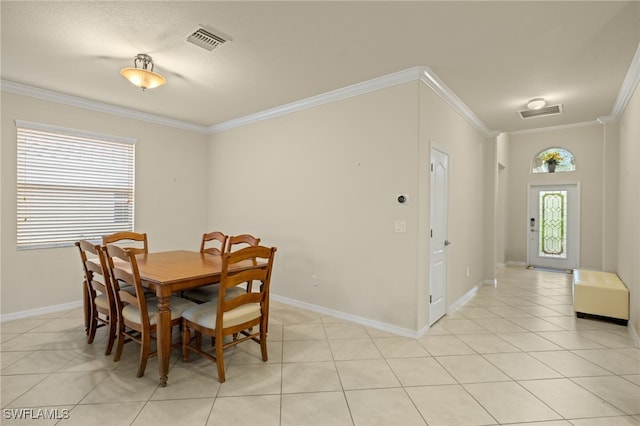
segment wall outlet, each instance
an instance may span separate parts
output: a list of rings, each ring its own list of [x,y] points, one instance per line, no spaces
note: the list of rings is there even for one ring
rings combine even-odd
[[[470,277],[470,269],[468,266],[466,269],[466,277]]]
[[[318,279],[317,275],[313,274],[315,275],[312,275],[312,279],[311,284],[314,286],[318,286]]]

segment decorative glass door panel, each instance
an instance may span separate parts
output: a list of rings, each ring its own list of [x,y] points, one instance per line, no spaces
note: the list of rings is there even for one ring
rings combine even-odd
[[[566,250],[567,200],[567,190],[561,191],[539,191],[539,202],[540,210],[539,215],[540,225],[539,251],[538,255],[542,257],[552,257],[566,259],[567,255]]]
[[[562,270],[571,269],[578,267],[579,253],[579,191],[577,183],[560,185],[530,186],[529,199],[528,235],[529,239],[527,261],[529,265],[539,267]]]

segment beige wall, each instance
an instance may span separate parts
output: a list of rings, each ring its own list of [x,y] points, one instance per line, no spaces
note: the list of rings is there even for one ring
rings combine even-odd
[[[435,143],[450,154],[450,238],[454,242],[450,255],[450,281],[449,302],[452,303],[483,279],[482,228],[464,212],[477,210],[481,221],[483,214],[483,167],[484,139],[421,82],[411,82],[215,134],[210,155],[210,179],[212,184],[209,196],[209,227],[230,233],[249,232],[261,236],[265,242],[279,247],[271,291],[276,295],[413,332],[425,326],[428,316],[428,171],[430,143]],[[395,233],[395,220],[407,221],[407,233]],[[410,200],[405,206],[395,203],[397,194],[407,194]],[[469,279],[464,276],[466,265],[474,273]],[[312,286],[312,275],[317,275],[319,286]]]
[[[635,92],[619,122],[608,126],[617,126],[619,130],[620,157],[619,162],[619,210],[617,236],[618,234],[618,248],[617,271],[620,277],[630,290],[630,322],[636,331],[640,334],[640,171],[640,87],[636,87]]]
[[[75,247],[17,251],[15,247],[16,233],[16,163],[16,119],[24,120],[133,138],[137,139],[136,148],[136,186],[135,227],[137,231],[147,232],[151,248],[156,251],[180,248],[197,249],[207,221],[207,181],[208,135],[194,133],[78,108],[2,91],[1,206],[1,310],[3,315],[81,301],[82,276],[80,262]]]
[[[603,264],[603,221],[605,210],[603,206],[604,195],[603,172],[604,126],[596,124],[561,129],[512,134],[509,137],[509,151],[508,156],[509,168],[508,213],[507,262],[526,262],[527,246],[527,215],[528,185],[543,184],[580,183],[580,198],[581,203],[580,232],[581,237],[579,267],[602,270]],[[576,163],[576,171],[569,173],[531,173],[531,163],[536,154],[544,149],[557,146],[569,150],[574,156]]]

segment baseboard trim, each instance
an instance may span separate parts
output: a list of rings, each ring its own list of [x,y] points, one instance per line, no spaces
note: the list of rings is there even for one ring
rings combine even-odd
[[[68,310],[84,306],[82,300],[62,304],[49,306],[28,310],[21,311],[13,313],[3,314],[0,315],[0,323],[8,321],[27,318],[52,313]]]

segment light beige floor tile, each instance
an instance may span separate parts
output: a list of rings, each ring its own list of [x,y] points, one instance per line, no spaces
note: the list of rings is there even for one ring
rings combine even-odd
[[[503,306],[499,307],[489,307],[488,309],[499,316],[505,318],[531,317],[534,316],[522,310],[515,307],[509,306]]]
[[[323,361],[329,361],[333,360],[332,355],[328,341],[324,340],[311,340],[309,341],[287,341],[283,342],[283,362],[300,362]]]
[[[586,330],[582,331],[577,331],[578,334],[587,338],[608,348],[634,348],[635,344],[634,340],[629,337],[611,333],[612,332],[601,330]]]
[[[28,331],[37,333],[44,332],[65,332],[74,330],[84,332],[84,326],[83,322],[79,322],[77,318],[58,318],[54,319],[48,320],[44,323]]]
[[[211,363],[209,372],[204,369],[179,367],[172,368],[169,373],[169,382],[167,386],[163,387],[157,386],[154,393],[151,395],[150,400],[163,400],[176,399],[199,398],[214,398],[217,394],[220,384],[218,380],[215,364]]]
[[[214,402],[214,398],[207,398],[205,399],[171,400],[159,401],[149,401],[141,411],[131,426],[156,425],[182,426],[205,425]]]
[[[527,389],[539,399],[565,418],[574,418],[597,417],[616,416],[624,414],[617,409],[568,379],[550,379],[546,380],[521,381],[520,384]]]
[[[397,337],[374,338],[373,341],[385,358],[414,357],[428,356],[429,354],[426,350],[420,343],[418,340],[410,338],[395,336]]]
[[[118,425],[130,425],[144,406],[146,402],[120,402],[118,403],[90,404],[75,405],[69,413],[69,419],[60,422],[59,425],[72,426],[70,425],[84,426],[88,426],[92,425],[99,426],[109,425],[113,426]]]
[[[476,322],[486,329],[494,333],[521,332],[526,332],[526,329],[516,324],[510,320],[503,318],[499,318],[496,314],[496,318],[491,318],[475,319],[475,323]]]
[[[405,389],[429,426],[464,426],[487,425],[496,424],[495,420],[461,385],[447,385],[441,386],[409,387]]]
[[[21,334],[2,344],[2,351],[31,351],[40,350],[63,349],[67,349],[69,348],[59,347],[59,343],[66,340],[66,333],[62,332],[53,332],[51,333],[27,333]]]
[[[283,341],[302,340],[323,340],[327,338],[324,330],[324,326],[320,323],[318,324],[300,324],[284,325],[283,334]]]
[[[11,403],[11,407],[33,407],[75,404],[82,400],[86,395],[105,379],[108,373],[103,371],[95,371],[93,372],[71,373],[56,373],[49,375],[46,379],[42,380]]]
[[[396,389],[385,389],[363,390],[346,391],[345,393],[354,424],[357,426],[361,425],[372,426],[383,426],[400,425],[404,426],[421,425],[426,425],[424,420],[407,394],[404,389],[398,388]]]
[[[355,361],[336,361],[336,365],[342,385],[345,390],[393,387],[400,387],[400,384],[385,360],[357,360]]]
[[[8,406],[11,402],[22,395],[38,383],[46,379],[49,376],[46,374],[21,374],[23,375],[3,376],[0,379],[0,406],[4,408]]]
[[[635,359],[618,352],[604,349],[596,349],[594,350],[578,350],[572,351],[577,355],[590,361],[616,374],[640,374],[640,360]]]
[[[640,374],[638,375],[624,375],[620,377],[622,377],[631,382],[635,384],[640,386]]]
[[[0,323],[0,334],[8,334],[23,333],[34,329],[35,328],[47,323],[48,319],[41,319],[27,318],[25,319],[21,319],[10,321]]]
[[[497,381],[508,381],[510,378],[480,355],[464,355],[460,356],[454,356],[434,357],[458,382],[463,383],[492,382]]]
[[[52,373],[60,369],[69,362],[78,357],[78,352],[74,350],[47,350],[45,351],[35,351],[19,360],[3,370],[1,374],[17,374],[40,373]]]
[[[461,314],[465,317],[469,319],[490,318],[499,318],[496,314],[483,307],[467,306],[462,306],[456,311]]]
[[[281,426],[349,426],[353,425],[345,397],[343,392],[323,392],[319,393],[289,394],[282,395]]]
[[[472,320],[466,319],[450,319],[444,318],[440,320],[440,322],[442,327],[452,334],[461,334],[484,333],[489,333],[489,331]]]
[[[577,332],[571,331],[544,331],[537,333],[542,337],[560,346],[565,349],[571,350],[580,349],[586,349],[603,348],[603,346],[583,336],[580,336]]]
[[[572,419],[571,424],[575,426],[640,426],[640,420],[635,419],[631,416],[620,416],[618,417],[590,418],[586,419]]]
[[[208,422],[205,424],[208,426],[280,426],[280,415],[281,395],[260,395],[262,396],[220,397],[215,400]]]
[[[566,420],[555,420],[553,421],[534,422],[518,423],[512,423],[508,425],[510,426],[571,426],[574,424]],[[604,426],[606,425],[601,425]]]
[[[112,403],[119,402],[147,401],[154,392],[158,385],[158,380],[155,375],[145,375],[140,378],[136,377],[135,371],[121,371],[117,370],[112,372],[101,382],[91,389],[81,401],[82,404]]]
[[[529,306],[517,306],[517,308],[523,311],[533,315],[536,317],[542,317],[542,318],[550,316],[560,316],[565,314],[561,313],[554,309],[551,309],[547,307],[539,305],[531,305]],[[557,305],[556,308],[557,310]]]
[[[499,333],[497,335],[522,351],[539,351],[558,350],[562,350],[563,348],[545,339],[534,333],[529,332],[525,333]]]
[[[637,348],[625,348],[615,349],[615,351],[623,354],[640,361],[640,347],[635,347]]]
[[[495,334],[475,334],[473,335],[458,335],[458,338],[478,353],[489,353],[512,352],[518,352],[520,350]]]
[[[282,393],[320,392],[323,391],[341,391],[342,388],[334,362],[311,362],[309,363],[284,363],[282,369]]]
[[[600,377],[589,377],[577,378],[571,379],[576,383],[609,403],[620,410],[627,414],[634,415],[640,414],[640,386],[634,384],[622,378],[615,376],[604,376]]]
[[[546,352],[529,352],[529,354],[543,363],[566,377],[596,376],[601,375],[608,375],[612,373],[581,357],[570,351],[548,351]]]
[[[225,359],[225,363],[229,365],[244,364],[256,364],[263,363],[260,344],[252,341],[248,341],[238,345],[235,347],[232,355]],[[282,358],[283,345],[282,341],[271,341],[267,339],[267,363],[282,363]]]
[[[329,340],[330,349],[335,360],[375,359],[379,359],[383,357],[378,348],[370,338],[364,339],[354,339],[348,340],[344,339],[336,340]]]
[[[456,336],[452,335],[435,335],[437,336],[428,335],[423,337],[419,340],[432,356],[474,354],[477,353]]]
[[[485,354],[483,357],[515,380],[541,379],[548,378],[558,378],[563,376],[526,353],[501,353],[499,354]]]
[[[350,323],[346,322],[344,323],[332,323],[324,324],[325,333],[328,339],[362,339],[369,338],[369,335],[364,327],[358,324]]]
[[[33,353],[33,351],[20,351],[10,352],[6,351],[0,353],[0,374],[4,374],[4,369],[20,360],[25,357]]]
[[[255,395],[280,394],[281,388],[282,364],[264,364],[230,365],[226,371],[226,381],[220,385],[218,396]]]
[[[484,383],[468,384],[464,385],[465,389],[472,394],[475,399],[500,423],[529,422],[563,419],[558,414],[515,382],[500,382],[498,383]]]
[[[451,334],[443,325],[446,319],[446,317],[431,325],[425,336],[432,336],[449,335]],[[373,336],[372,334],[372,337],[385,337],[383,336]],[[389,337],[391,336],[386,336]]]
[[[418,358],[396,358],[388,360],[389,365],[403,386],[419,386],[432,385],[455,384],[456,380],[432,357],[422,357]]]

